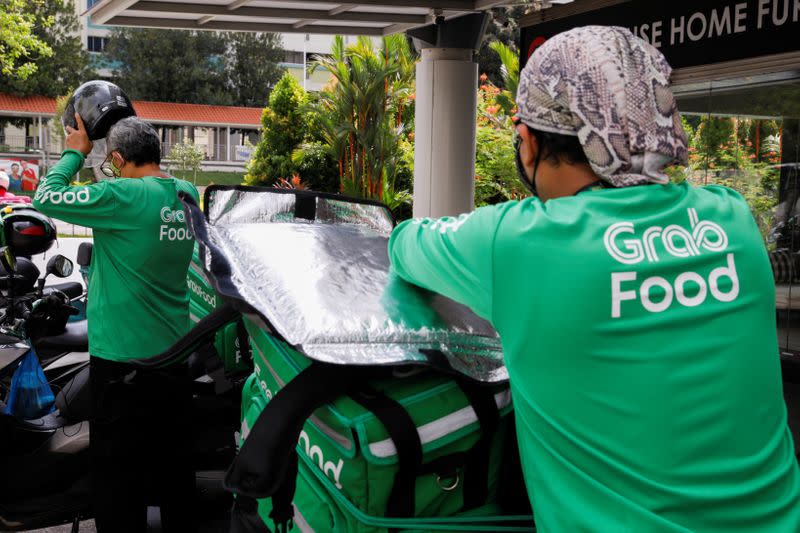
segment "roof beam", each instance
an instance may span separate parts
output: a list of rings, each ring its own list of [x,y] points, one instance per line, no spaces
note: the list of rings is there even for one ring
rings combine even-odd
[[[201,26],[210,22],[215,19],[215,15],[208,15],[201,18],[197,21],[197,24]]]
[[[234,0],[234,1],[227,5],[226,8],[227,10],[232,11],[237,9],[243,6],[248,3],[249,3],[250,0]]]
[[[452,9],[466,11],[474,10],[475,0],[362,0],[357,3],[361,6],[400,7],[405,8],[411,7],[426,8],[433,8]]]
[[[334,16],[346,12],[357,6],[354,4],[342,4],[328,11],[328,16]]]
[[[99,24],[103,24],[107,22],[112,18],[116,16],[125,10],[136,4],[138,0],[106,0],[97,4],[91,9],[86,12],[91,15],[92,23]]]
[[[396,24],[392,24],[383,28],[381,33],[385,36],[387,36],[399,33],[402,33],[419,25],[398,23]]]
[[[415,7],[437,9],[451,9],[463,11],[477,11],[512,3],[512,0],[409,0],[405,1],[399,0],[361,0],[355,6],[359,6],[406,7]]]
[[[312,21],[307,19],[303,19],[298,21],[293,24],[292,25],[293,28],[298,29],[296,28],[301,28],[310,24]]]
[[[414,24],[424,24],[428,21],[425,15],[420,15],[397,13],[367,13],[347,11],[331,15],[329,11],[301,9],[265,8],[261,7],[240,7],[234,11],[230,11],[230,5],[191,4],[172,2],[144,0],[131,6],[128,11],[142,11],[164,13],[192,13],[200,15],[229,15],[281,19],[304,20],[318,20],[348,22],[374,22]]]
[[[120,16],[107,21],[111,25],[141,27],[186,29],[220,31],[267,32],[286,33],[303,33],[357,35],[370,35],[379,36],[383,35],[383,28],[369,27],[312,25],[301,28],[293,28],[291,24],[223,21],[214,20],[200,26],[196,20]]]
[[[510,2],[507,0],[475,0],[474,4],[474,10],[478,11],[500,6],[504,4],[508,4]]]

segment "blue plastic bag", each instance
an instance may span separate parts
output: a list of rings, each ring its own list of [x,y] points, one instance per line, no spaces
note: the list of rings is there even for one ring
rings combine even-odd
[[[54,395],[46,379],[38,358],[32,347],[23,358],[13,376],[5,413],[21,419],[34,419],[48,414],[54,410]]]

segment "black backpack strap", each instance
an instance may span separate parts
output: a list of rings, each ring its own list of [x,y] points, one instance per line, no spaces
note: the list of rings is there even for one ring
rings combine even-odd
[[[421,440],[415,424],[404,407],[398,402],[381,392],[367,388],[363,388],[358,393],[350,394],[352,398],[374,414],[385,427],[397,450],[399,468],[394,481],[387,505],[386,517],[395,518],[409,518],[415,515],[415,484],[421,469],[423,456]]]
[[[258,503],[256,499],[240,495],[236,495],[231,512],[229,533],[272,533],[258,514]]]
[[[238,319],[241,315],[230,304],[224,304],[214,310],[195,324],[193,328],[165,351],[152,357],[130,360],[126,363],[145,368],[163,368],[177,363],[181,363],[187,360],[193,351],[203,344],[213,342],[214,337],[219,330]]]
[[[477,416],[481,431],[481,435],[478,441],[469,452],[464,474],[464,497],[463,510],[469,510],[485,504],[488,498],[489,476],[489,467],[492,444],[500,419],[499,411],[497,407],[492,389],[482,386],[470,379],[456,379],[459,386],[471,404]]]
[[[241,357],[249,364],[253,364],[253,359],[252,352],[249,341],[249,335],[246,329],[243,319],[237,320],[236,329],[237,339],[239,343],[239,352]]]
[[[296,490],[296,481],[298,474],[298,456],[296,452],[289,455],[289,462],[285,479],[277,491],[272,497],[272,510],[269,515],[273,521],[275,528],[275,533],[287,533],[292,527],[294,511],[293,504],[293,500]]]

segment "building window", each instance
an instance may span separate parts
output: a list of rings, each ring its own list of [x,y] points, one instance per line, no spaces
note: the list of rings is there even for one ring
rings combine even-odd
[[[285,53],[285,62],[292,64],[303,64],[303,51],[294,51],[286,50]]]
[[[87,0],[87,9],[89,9],[93,7],[93,5],[97,4],[100,0]]]
[[[93,52],[103,52],[107,43],[108,39],[104,37],[88,36],[87,47],[88,51]]]

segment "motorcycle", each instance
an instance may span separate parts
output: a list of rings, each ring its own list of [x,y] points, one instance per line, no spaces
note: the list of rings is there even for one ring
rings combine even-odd
[[[0,249],[0,411],[0,468],[3,482],[0,486],[0,531],[19,531],[72,523],[73,531],[78,531],[78,521],[91,517],[89,473],[89,360],[86,320],[68,321],[80,303],[85,303],[85,293],[79,283],[46,285],[47,276],[65,277],[71,274],[73,266],[69,259],[58,255],[51,257],[43,278],[28,257],[50,247],[45,241],[56,238],[46,225],[53,224],[41,214],[28,210],[11,220],[2,220],[6,247]],[[187,364],[192,371],[193,410],[180,415],[191,417],[192,427],[202,428],[194,442],[192,453],[201,508],[215,515],[226,512],[231,506],[231,498],[222,488],[222,476],[235,455],[235,433],[239,426],[239,405],[245,373],[227,374],[218,371],[213,344],[218,331],[238,319],[239,313],[228,307],[222,307],[202,318],[189,333],[165,352],[142,362],[142,366],[169,364]],[[56,397],[53,411],[37,418],[23,419],[6,414],[4,401],[14,370],[32,347],[35,351]],[[87,283],[92,249],[91,243],[83,243],[77,255],[80,269]],[[14,227],[26,237],[45,238],[34,247],[12,232]]]
[[[0,233],[5,249],[0,265],[0,339],[5,347],[19,342],[30,344],[27,330],[28,315],[33,311],[32,332],[38,337],[36,349],[47,378],[58,388],[88,363],[88,336],[85,315],[85,291],[81,283],[72,281],[46,285],[47,278],[52,275],[62,279],[71,275],[73,266],[70,260],[60,255],[50,257],[43,276],[30,258],[34,255],[44,253],[50,249],[56,240],[56,231],[52,220],[30,207],[31,206],[5,206],[0,213]],[[43,330],[48,321],[43,321],[34,308],[39,306],[43,300],[56,294],[78,310],[65,325],[54,330]],[[0,348],[0,369],[14,362],[14,348]],[[41,331],[36,331],[37,323]]]

